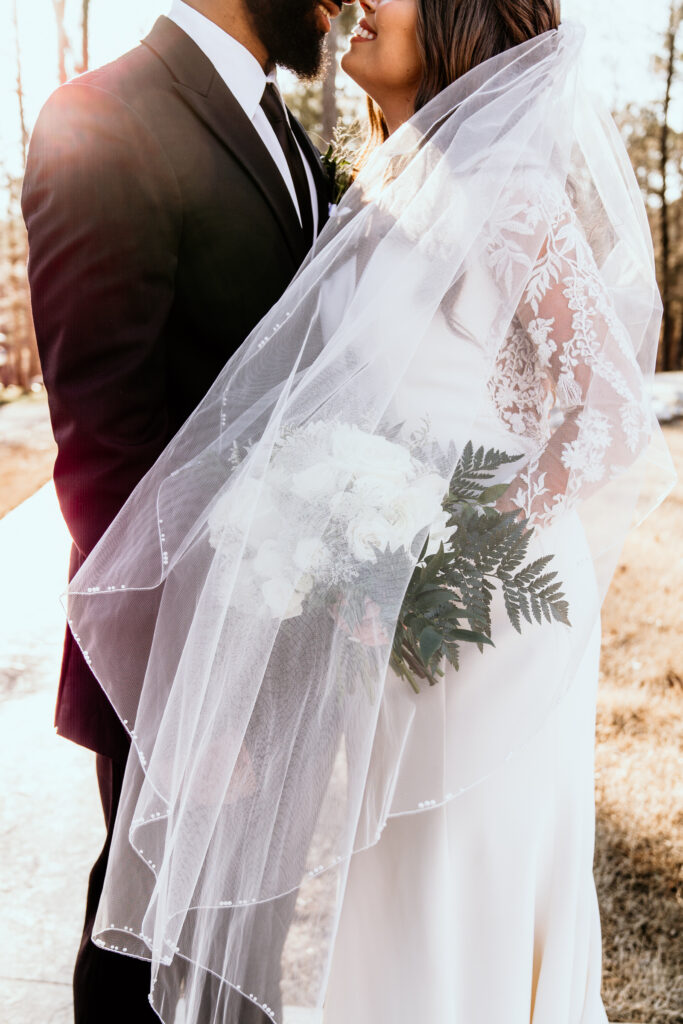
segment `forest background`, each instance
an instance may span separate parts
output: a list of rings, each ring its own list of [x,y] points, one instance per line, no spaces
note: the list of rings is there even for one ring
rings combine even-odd
[[[0,0],[0,402],[40,386],[40,368],[33,332],[26,275],[27,243],[20,212],[21,185],[31,130],[43,101],[58,84],[92,66],[99,66],[135,45],[166,7],[157,0]],[[672,0],[653,0],[648,6],[634,0],[599,6],[587,0],[563,0],[563,16],[583,21],[589,29],[585,55],[595,87],[612,109],[626,143],[645,199],[653,234],[664,313],[657,369],[667,371],[683,369],[683,59],[682,40],[683,3]],[[351,6],[334,22],[329,44],[331,58],[322,81],[303,85],[286,74],[281,77],[288,101],[323,150],[339,118],[348,123],[364,116],[360,91],[339,72],[338,58],[357,19],[357,6]]]

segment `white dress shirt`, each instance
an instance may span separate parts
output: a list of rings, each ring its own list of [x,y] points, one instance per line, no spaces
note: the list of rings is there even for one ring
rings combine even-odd
[[[251,122],[269,151],[288,189],[300,222],[301,218],[295,187],[286,158],[273,129],[260,104],[266,84],[271,81],[278,87],[275,69],[268,76],[252,53],[234,38],[205,16],[181,0],[174,0],[168,16],[190,37],[210,61]],[[318,203],[316,187],[308,160],[299,146],[310,190],[315,234],[318,227]]]

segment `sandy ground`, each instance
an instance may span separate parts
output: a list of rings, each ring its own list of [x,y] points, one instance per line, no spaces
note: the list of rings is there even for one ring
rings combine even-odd
[[[50,461],[44,402],[30,400],[0,412],[0,498],[0,588],[0,874],[0,1021],[10,1024],[64,1024],[71,1020],[70,976],[80,933],[87,874],[104,838],[91,754],[54,736],[51,726],[64,623],[59,597],[65,582],[69,541],[51,484],[22,500],[46,479],[45,465],[31,461],[35,449]],[[611,1020],[652,1024],[683,1024],[680,965],[683,961],[681,874],[683,834],[680,764],[683,692],[683,598],[682,541],[683,483],[630,539],[603,611],[604,638],[599,710],[596,782],[598,821],[596,869],[604,932],[606,1006]],[[683,421],[664,427],[667,440],[683,476]],[[16,490],[2,486],[3,479],[17,482]]]
[[[683,419],[664,427],[664,433],[678,469],[679,480],[671,496],[629,537],[603,610],[603,642],[598,710],[596,761],[597,836],[595,871],[602,918],[605,974],[603,992],[611,1019],[659,1024],[682,1024],[683,1016],[683,676]]]
[[[41,393],[0,407],[0,518],[32,495],[38,487],[51,478],[56,453],[56,447],[52,434],[45,395]]]

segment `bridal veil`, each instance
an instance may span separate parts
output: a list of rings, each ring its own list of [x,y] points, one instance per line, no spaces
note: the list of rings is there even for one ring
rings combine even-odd
[[[68,588],[68,617],[74,636],[132,738],[131,749],[94,939],[103,946],[152,961],[152,1005],[167,1024],[184,1005],[186,1020],[236,1021],[236,999],[245,997],[278,1022],[281,1002],[320,1007],[350,856],[377,841],[390,813],[423,813],[477,785],[525,746],[566,691],[592,632],[624,538],[671,486],[671,465],[647,395],[658,346],[660,310],[647,217],[634,175],[612,120],[585,90],[581,28],[566,25],[486,62],[442,92],[373,153],[286,293],[227,364],[212,388],[137,488]],[[427,485],[439,497],[467,443],[491,441],[521,460],[500,469],[511,499],[557,546],[577,537],[592,584],[570,609],[571,628],[557,621],[525,627],[520,644],[551,637],[557,652],[555,676],[536,686],[491,672],[490,691],[462,704],[457,733],[423,739],[446,749],[429,791],[394,800],[401,759],[420,716],[420,698],[388,670],[390,636],[415,562],[435,519],[435,503],[423,500]],[[429,338],[436,325],[449,333],[462,373],[447,428],[430,424],[430,409],[411,404],[411,365],[429,358]],[[358,599],[362,585],[382,607],[382,626],[367,643]],[[333,558],[341,506],[348,510],[346,544],[364,566],[363,584],[352,559]],[[439,685],[466,689],[466,670]],[[384,546],[404,557],[374,561]]]

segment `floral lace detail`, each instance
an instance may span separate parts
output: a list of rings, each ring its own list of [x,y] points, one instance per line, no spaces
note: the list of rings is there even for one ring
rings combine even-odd
[[[519,184],[503,198],[500,214],[492,220],[486,257],[494,276],[508,292],[513,292],[518,274],[522,298],[488,382],[488,392],[498,418],[511,433],[522,436],[538,446],[508,491],[511,500],[535,523],[546,524],[633,461],[644,447],[649,433],[649,410],[632,339],[618,318],[613,302],[565,189],[529,176],[521,190]],[[539,254],[534,264],[528,257],[530,235],[537,242]]]
[[[539,442],[546,441],[550,436],[549,413],[554,401],[551,382],[535,341],[533,330],[547,352],[555,344],[549,336],[549,327],[532,327],[541,324],[552,324],[552,321],[534,320],[527,330],[516,319],[497,360],[494,375],[489,379],[488,386],[501,420],[511,432]]]

